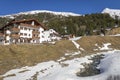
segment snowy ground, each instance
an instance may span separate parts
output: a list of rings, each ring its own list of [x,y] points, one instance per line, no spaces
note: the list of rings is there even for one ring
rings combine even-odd
[[[72,41],[72,42],[76,47],[78,49],[82,51],[86,51],[81,47],[80,46],[76,41],[80,39],[82,37],[76,37],[74,38],[73,38],[68,39]]]
[[[114,50],[108,46],[112,45],[110,44],[112,43],[104,43],[102,47],[101,47],[97,44],[94,45],[98,48],[94,49],[94,51],[96,51],[101,50],[99,51],[108,50]]]
[[[115,34],[117,35],[109,35],[112,36],[120,36],[120,34]]]
[[[80,71],[81,68],[84,68],[84,66],[82,66],[82,63],[91,63],[92,61],[88,59],[92,57],[93,57],[95,54],[93,55],[79,58],[75,58],[71,60],[61,61],[61,60],[65,58],[63,57],[62,57],[58,60],[60,61],[54,62],[56,61],[51,61],[40,63],[34,66],[30,67],[25,67],[18,69],[14,69],[9,71],[3,75],[1,76],[5,77],[4,80],[32,80],[33,77],[32,76],[36,75],[37,80],[104,80],[110,75],[120,75],[120,50],[115,50],[106,52],[99,53],[95,55],[103,54],[105,55],[105,58],[101,60],[101,62],[98,67],[99,67],[99,68],[102,72],[101,74],[93,76],[87,77],[80,77],[76,76],[76,73]],[[13,74],[14,74],[13,76],[9,76]],[[68,54],[64,55],[67,56],[67,55]],[[75,52],[74,54],[76,54]]]

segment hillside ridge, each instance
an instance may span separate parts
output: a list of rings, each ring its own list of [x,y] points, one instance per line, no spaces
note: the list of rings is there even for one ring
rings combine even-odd
[[[32,14],[45,13],[50,13],[56,15],[60,15],[68,17],[69,16],[80,16],[82,15],[70,12],[59,12],[55,11],[43,10],[32,10],[34,11],[29,11],[17,13],[9,15],[5,15],[1,16],[0,17],[6,17],[14,19],[15,17],[13,16],[25,15]]]

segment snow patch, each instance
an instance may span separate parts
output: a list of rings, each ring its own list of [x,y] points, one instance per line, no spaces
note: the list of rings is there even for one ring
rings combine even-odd
[[[57,60],[59,62],[66,59],[65,57],[61,57],[61,58]]]
[[[74,45],[75,45],[78,50],[80,46],[77,42],[76,43],[73,39],[72,41]]]
[[[103,50],[112,50],[112,48],[107,47],[111,45],[111,43],[104,43],[102,47],[101,47],[97,44],[94,45],[99,48],[97,49],[93,49],[94,51]]]
[[[28,67],[24,67],[20,69],[14,69],[9,71],[5,74],[2,76],[6,78],[3,79],[6,80],[22,80],[31,79],[31,77],[35,74],[37,73],[35,72],[41,72],[39,71],[44,70],[50,68],[51,68],[52,65],[56,65],[59,64],[53,61],[48,61],[50,62],[46,62],[35,65],[37,66]],[[15,74],[17,76],[5,77],[7,76],[12,74]],[[19,72],[25,70],[29,70],[21,73]]]
[[[120,76],[120,69],[119,71],[120,67],[120,64],[119,66],[120,62],[120,51],[113,51],[111,52],[109,53],[111,54],[106,54],[104,59],[102,59],[100,65],[99,66],[103,73],[106,73],[112,75],[118,75],[119,74]]]
[[[80,68],[84,68],[81,64],[85,62],[85,63],[89,63],[92,61],[87,59],[89,57],[84,57],[86,58],[77,58],[70,60],[65,61],[60,64],[57,62],[52,61],[40,63],[35,66],[29,67],[25,67],[18,69],[14,69],[9,71],[5,74],[3,76],[5,77],[4,80],[26,80],[30,79],[28,80],[32,79],[32,76],[36,74],[38,72],[37,78],[39,78],[36,80],[63,80],[70,79],[70,76],[74,76],[74,77],[76,76],[76,72],[78,72]],[[61,66],[61,64],[68,64],[68,66],[64,67]],[[15,74],[15,76],[7,77],[5,76],[10,75],[12,74]],[[19,73],[19,72],[23,70],[29,70],[21,73]]]
[[[65,56],[70,56],[71,57],[81,54],[81,52],[79,51],[77,52],[69,53],[65,53]]]
[[[72,38],[68,39],[71,40],[76,41],[80,39],[82,37],[74,37],[76,38]]]
[[[68,39],[71,40],[76,47],[76,48],[81,50],[82,51],[86,51],[84,49],[80,47],[80,46],[76,41],[80,39],[82,37],[74,37],[76,38],[72,38]]]
[[[80,48],[81,51],[86,51],[82,48]]]
[[[117,35],[109,35],[112,36],[120,36],[120,34],[115,34]]]
[[[71,56],[71,57],[77,55],[78,55],[82,52],[79,51],[78,52],[74,52]]]
[[[81,50],[82,51],[86,51],[84,49],[80,47],[80,46],[76,41],[72,40],[73,44],[77,47],[76,48]]]
[[[101,50],[111,50],[112,48],[107,47],[112,44],[110,43],[106,43],[102,45],[104,46],[99,48]]]

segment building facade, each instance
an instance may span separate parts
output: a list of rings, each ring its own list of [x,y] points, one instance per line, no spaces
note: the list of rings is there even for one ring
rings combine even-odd
[[[42,24],[37,21],[33,19],[29,19],[29,20],[12,21],[6,25],[4,27],[0,28],[0,43],[3,44],[7,44],[22,43],[42,43],[44,40],[44,35],[43,33],[45,29],[46,31],[46,29]]]
[[[44,39],[43,42],[48,42],[60,40],[61,38],[59,34],[60,33],[57,33],[54,29],[51,29],[47,30],[43,32],[44,36],[43,35]]]

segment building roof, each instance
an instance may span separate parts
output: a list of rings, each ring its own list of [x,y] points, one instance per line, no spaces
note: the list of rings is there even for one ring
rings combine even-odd
[[[19,23],[27,22],[34,21],[39,25],[46,30],[47,28],[41,23],[34,19],[24,19],[26,20],[21,20],[17,21],[13,20],[4,26],[0,28],[1,29],[6,28],[4,27],[8,26],[12,24]]]

